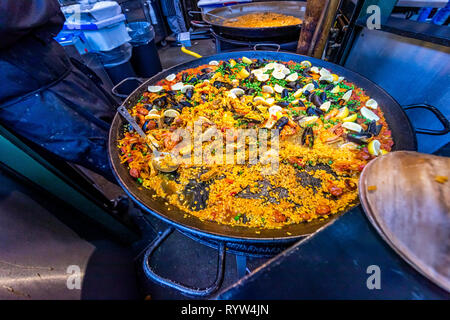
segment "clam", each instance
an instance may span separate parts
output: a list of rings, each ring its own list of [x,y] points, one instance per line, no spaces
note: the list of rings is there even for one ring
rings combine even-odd
[[[280,84],[275,84],[274,89],[277,93],[282,93],[285,88],[279,85]]]
[[[193,91],[194,87],[193,85],[185,85],[181,88],[181,92],[184,93],[189,89],[192,89]]]
[[[264,101],[265,103],[265,99],[263,97],[259,96],[255,96],[253,100],[255,102],[260,101]]]
[[[261,74],[262,74],[266,71],[262,68],[258,68],[260,69],[255,69],[250,72],[254,74],[256,75]]]
[[[274,88],[272,88],[272,87],[268,85],[264,85],[262,88],[262,92],[270,93],[270,94],[274,93]]]
[[[163,90],[163,87],[161,86],[148,86],[148,91],[154,93],[161,92],[159,91]]]
[[[209,65],[218,66],[219,64],[219,62],[215,60],[211,60],[209,63]]]
[[[315,67],[311,67],[310,70],[312,72],[318,74],[320,73],[320,71],[318,67],[314,66]]]
[[[280,71],[286,75],[289,75],[291,73],[290,69],[284,66],[283,67]]]
[[[263,69],[267,70],[265,71],[270,70],[275,69],[275,68],[277,64],[278,63],[270,62],[272,63],[268,63]]]
[[[261,82],[265,82],[265,81],[269,80],[269,76],[270,75],[266,74],[262,73],[264,74],[256,74],[256,79]]]
[[[179,91],[180,90],[184,87],[184,83],[183,82],[179,82],[171,86],[171,89],[175,91]]]
[[[243,89],[239,88],[234,88],[229,91],[229,96],[233,98],[236,98],[241,96],[245,93]]]
[[[322,76],[326,76],[330,75],[331,77],[331,75],[330,71],[324,68],[321,68],[319,74]]]
[[[145,116],[145,119],[148,120],[153,120],[157,122],[159,128],[160,127],[162,126],[162,117],[158,114],[149,114]]]
[[[286,74],[280,71],[274,71],[272,74],[273,77],[279,80],[280,80],[284,79],[286,75],[284,75]]]
[[[304,91],[308,91],[310,92],[315,89],[315,87],[313,83],[310,83],[306,84],[303,88],[303,93]]]
[[[274,115],[276,115],[277,112],[281,112],[283,109],[283,108],[277,105],[275,105],[271,106],[268,110],[269,114]]]
[[[265,100],[267,104],[272,105],[275,103],[275,99],[273,98],[268,98]]]
[[[367,108],[368,107],[373,109],[377,109],[378,105],[377,101],[373,100],[375,99],[370,99],[368,100],[367,100],[365,104]]]

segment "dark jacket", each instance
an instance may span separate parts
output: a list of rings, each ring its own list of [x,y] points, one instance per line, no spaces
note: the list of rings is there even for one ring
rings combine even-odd
[[[106,149],[109,123],[114,115],[112,101],[98,85],[72,64],[62,47],[53,39],[62,27],[64,19],[56,0],[0,0],[0,123],[16,133],[45,148],[62,159],[80,164],[110,177],[112,176],[109,166]]]

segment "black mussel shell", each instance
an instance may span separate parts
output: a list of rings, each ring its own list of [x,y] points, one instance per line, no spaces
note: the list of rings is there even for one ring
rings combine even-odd
[[[190,88],[186,90],[185,95],[187,99],[191,100],[194,94],[194,90],[191,88]]]
[[[315,88],[318,89],[319,87],[319,83],[315,80],[312,81],[312,82]]]
[[[184,100],[179,101],[179,103],[184,107],[188,107],[190,108],[194,106],[189,102]]]
[[[369,123],[367,131],[368,132],[374,136],[378,136],[378,135],[380,132],[383,125],[382,124],[378,125],[377,125],[375,120],[374,120]]]
[[[283,117],[280,118],[275,124],[276,129],[280,130],[280,132],[289,121],[288,117],[283,116]]]
[[[281,97],[284,98],[288,97],[289,95],[289,90],[287,89],[283,89],[283,91],[281,93]]]
[[[316,107],[320,107],[323,103],[323,100],[316,94],[315,93],[311,99],[311,101]]]
[[[321,109],[312,107],[308,107],[306,111],[307,115],[312,116],[314,115],[319,116],[324,114],[324,113]]]

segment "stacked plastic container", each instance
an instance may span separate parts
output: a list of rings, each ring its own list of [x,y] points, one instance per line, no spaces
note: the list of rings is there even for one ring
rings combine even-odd
[[[125,22],[127,18],[122,13],[120,5],[114,1],[104,1],[94,2],[91,0],[84,0],[79,3],[61,8],[66,17],[66,22],[64,26],[64,31],[75,31],[82,32],[89,46],[91,51],[96,53],[99,57],[113,83],[116,84],[126,77],[135,76],[133,69],[129,61],[132,55],[132,46],[128,43],[131,39],[127,31]]]

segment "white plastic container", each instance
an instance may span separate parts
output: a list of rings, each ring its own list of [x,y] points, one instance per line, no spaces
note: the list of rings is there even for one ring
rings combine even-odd
[[[119,4],[114,1],[101,1],[92,5],[78,4],[62,8],[66,18],[66,22],[64,26],[64,30],[77,30],[82,31],[90,47],[94,51],[109,51],[122,45],[132,39],[128,35],[125,23],[126,18],[122,13]]]

